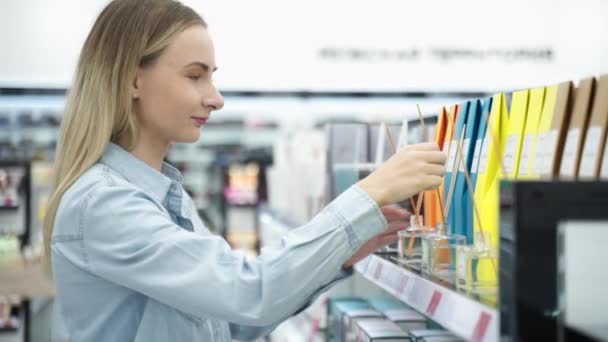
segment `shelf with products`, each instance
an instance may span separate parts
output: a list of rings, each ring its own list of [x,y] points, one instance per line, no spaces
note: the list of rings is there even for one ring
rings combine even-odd
[[[51,166],[47,163],[1,160],[0,165],[0,197],[4,203],[10,202],[16,205],[16,210],[0,211],[0,299],[13,298],[10,317],[2,316],[0,320],[4,320],[0,325],[9,325],[8,330],[20,340],[29,341],[30,326],[31,318],[38,313],[40,309],[54,294],[54,286],[42,264],[42,219],[44,215],[52,174]]]
[[[0,332],[12,332],[14,333],[18,332],[21,325],[21,319],[19,309],[21,303],[19,296],[11,295],[13,296],[4,296],[0,297]]]
[[[5,259],[0,266],[0,295],[19,295],[27,298],[38,297],[50,297],[54,295],[54,287],[52,282],[45,273],[42,263],[36,258],[28,261],[23,258],[17,258],[11,261]]]
[[[488,98],[467,101],[440,109],[434,128],[425,123],[427,133],[411,131],[416,122],[404,121],[398,131],[394,123],[343,122],[329,123],[321,133],[303,133],[275,149],[280,152],[270,183],[270,206],[290,214],[293,221],[306,222],[327,203],[371,171],[391,153],[390,146],[434,140],[448,155],[445,179],[440,191],[424,191],[420,206],[412,206],[415,220],[409,227],[418,226],[420,233],[411,228],[399,239],[402,253],[409,239],[420,253],[420,271],[408,260],[385,253],[372,256],[357,266],[357,271],[371,282],[463,338],[480,341],[494,341],[503,335],[512,336],[519,325],[518,334],[555,333],[560,313],[555,286],[555,238],[547,241],[531,230],[514,235],[502,225],[502,220],[509,217],[502,212],[508,200],[501,187],[502,180],[524,183],[534,180],[558,187],[556,178],[574,180],[569,197],[586,187],[585,182],[607,179],[608,151],[605,146],[608,132],[608,75],[580,80],[576,86],[570,81],[548,86],[517,91],[512,94],[500,93]],[[266,235],[279,236],[290,229],[290,223],[266,208],[261,208],[260,221],[270,226]],[[543,198],[532,183],[529,196],[542,202],[530,206],[540,221],[535,223],[536,228],[547,226],[551,206],[539,212],[540,206],[563,197]],[[577,208],[577,215],[589,219],[590,203],[605,198],[605,193],[597,190],[588,187],[583,209]],[[514,262],[509,246],[516,246],[519,253],[528,253],[524,260],[534,268]],[[312,158],[315,146],[328,152],[325,158]],[[424,266],[442,264],[443,260],[445,275],[440,268],[427,271]],[[516,227],[525,225],[534,230],[528,217],[526,222],[518,218]],[[521,218],[533,211],[517,211]],[[539,279],[543,279],[543,286],[537,290]],[[519,292],[512,291],[511,286],[519,286]],[[537,245],[541,242],[549,242],[541,248]],[[536,312],[527,312],[532,304]],[[422,234],[434,228],[433,234]],[[298,183],[293,178],[307,180]],[[425,257],[425,242],[428,249]]]
[[[598,181],[607,177],[608,151],[605,147],[608,128],[608,75],[580,80],[575,88],[573,81],[542,87],[520,90],[510,94],[498,94],[490,98],[468,101],[454,105],[440,114],[434,141],[448,153],[447,172],[442,195],[425,192],[423,227],[436,227],[438,222],[447,222],[447,236],[464,238],[463,249],[468,248],[473,264],[482,261],[487,264],[470,273],[473,277],[497,284],[500,275],[500,294],[509,300],[501,300],[501,335],[515,336],[556,333],[560,314],[555,286],[555,239],[543,233],[547,248],[538,246],[540,239],[533,230],[513,235],[498,222],[506,217],[502,211],[505,204],[505,194],[499,192],[501,180],[527,181],[540,180],[563,187],[556,179],[575,180],[579,190],[585,188],[585,181]],[[395,284],[380,278],[390,260],[376,259],[366,271],[368,278],[387,290]],[[543,202],[531,206],[541,222],[531,225],[518,218],[516,226],[525,226],[532,230],[548,226],[549,211],[558,211],[548,206],[545,211],[539,209]],[[523,260],[535,266],[527,268],[513,260],[515,253],[506,247],[518,246],[520,253],[530,253]],[[532,183],[532,197],[548,204],[561,197],[542,198],[543,188]],[[589,216],[591,199],[586,199],[585,207],[578,209],[578,215]],[[462,257],[465,274],[471,268],[467,259]],[[512,284],[521,287],[516,296],[511,289]],[[457,261],[450,265],[459,271],[461,266]],[[499,238],[501,256],[499,273],[498,246]],[[601,198],[596,190],[594,200]],[[525,218],[525,210],[517,213]],[[490,333],[498,337],[493,327]],[[544,284],[538,288],[541,278]],[[570,211],[561,209],[560,214]],[[571,190],[570,198],[576,193]],[[528,270],[524,277],[522,270]]]
[[[296,222],[308,222],[327,202],[328,198],[333,198],[371,171],[378,165],[390,157],[391,151],[390,136],[399,138],[398,146],[401,146],[421,140],[423,135],[422,126],[417,120],[404,120],[400,122],[371,122],[352,120],[325,123],[321,129],[306,132],[302,131],[291,136],[291,140],[279,142],[275,145],[275,163],[269,174],[269,204],[260,207],[258,217],[261,228],[261,241],[262,245],[275,241],[292,229],[298,226]],[[435,331],[445,322],[436,322],[432,318],[428,321],[409,307],[407,302],[394,299],[402,304],[403,310],[422,319],[419,324]],[[424,119],[426,128],[433,128],[438,118],[432,115]],[[372,287],[388,290],[375,282],[370,282]],[[356,279],[366,278],[365,272],[356,272],[362,276]],[[366,297],[367,293],[358,293],[352,295]],[[485,335],[484,327],[482,322],[480,333]],[[447,336],[456,337],[448,332],[442,331]],[[441,291],[456,291],[446,287]],[[298,178],[306,181],[298,182]],[[491,314],[495,316],[495,308]],[[473,306],[477,303],[472,299]]]
[[[401,265],[398,261],[397,254],[372,254],[355,265],[355,271],[367,280],[449,331],[462,338],[474,341],[498,341],[499,314],[496,305],[496,292],[478,294],[471,290],[458,289],[454,282],[448,278],[433,276],[423,276],[419,270]],[[275,241],[283,235],[298,226],[290,217],[264,205],[260,207],[258,212],[260,225],[264,226],[261,237],[263,246],[265,241]]]
[[[395,258],[382,255],[372,255],[357,264],[354,268],[367,279],[450,331],[463,338],[474,341],[498,341],[499,315],[496,305],[496,293],[481,295],[458,290],[449,279],[435,277],[429,278],[422,276],[418,271],[406,268],[395,262]]]
[[[286,321],[277,327],[271,334],[271,340],[279,342],[294,342],[298,341],[307,342],[321,342],[325,341],[322,334],[318,333],[315,320],[307,310]]]

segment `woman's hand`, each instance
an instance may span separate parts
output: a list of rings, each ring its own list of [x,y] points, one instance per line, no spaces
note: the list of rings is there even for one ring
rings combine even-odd
[[[422,191],[433,189],[439,186],[445,173],[446,154],[440,151],[436,143],[424,143],[411,145],[401,149],[367,177],[357,183],[379,206],[401,202]]]
[[[396,232],[406,229],[409,225],[409,219],[410,215],[408,211],[399,207],[396,205],[391,205],[380,208],[388,224],[387,229],[364,244],[362,246],[343,266],[344,269],[352,266],[359,261],[363,259],[378,249],[383,247],[396,241],[398,237]]]

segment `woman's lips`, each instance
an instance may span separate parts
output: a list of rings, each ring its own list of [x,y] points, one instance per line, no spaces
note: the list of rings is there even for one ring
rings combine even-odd
[[[201,127],[201,126],[205,125],[208,120],[208,118],[202,117],[192,117],[193,121],[194,119],[195,124],[197,127]]]

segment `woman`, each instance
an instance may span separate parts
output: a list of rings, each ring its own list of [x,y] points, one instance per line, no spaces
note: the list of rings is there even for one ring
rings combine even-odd
[[[45,223],[45,237],[57,292],[53,328],[53,341],[229,341],[233,339],[251,339],[269,332],[278,324],[306,306],[317,294],[352,272],[352,265],[378,248],[396,240],[396,231],[405,228],[407,213],[389,205],[406,199],[418,192],[439,186],[446,157],[432,144],[416,145],[401,151],[370,175],[342,194],[309,223],[289,233],[278,245],[265,249],[257,259],[250,261],[231,249],[223,239],[208,232],[197,215],[192,201],[183,189],[179,172],[162,161],[171,143],[196,142],[211,113],[223,107],[223,100],[211,80],[216,67],[213,45],[202,18],[188,7],[171,0],[118,0],[110,3],[98,17],[83,47],[66,107],[57,154],[55,186]]]

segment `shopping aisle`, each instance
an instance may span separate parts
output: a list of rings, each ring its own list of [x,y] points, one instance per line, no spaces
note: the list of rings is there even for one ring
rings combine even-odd
[[[176,234],[142,244],[157,253],[179,235],[184,243],[150,267],[154,271],[183,269],[202,278],[201,291],[236,289],[227,296],[256,304],[256,283],[273,271],[303,287],[276,300],[283,307],[296,302],[297,295],[318,294],[304,311],[282,323],[262,341],[472,341],[476,342],[608,340],[603,288],[606,278],[602,245],[608,225],[608,76],[608,2],[588,0],[443,3],[380,0],[368,2],[310,0],[306,2],[183,0],[184,7],[169,0],[22,1],[0,1],[0,337],[0,341],[49,342],[55,287],[80,285],[43,273],[44,221],[59,202],[55,181],[73,173],[56,168],[59,162],[79,170],[94,150],[98,163],[114,143],[124,158],[117,166],[134,165],[117,172],[137,191],[151,191],[156,216],[137,217],[127,204],[100,218],[95,207],[89,224],[67,224],[58,240],[67,274],[87,278],[91,288],[104,284],[165,305],[155,321],[193,324],[203,339],[220,339],[228,334],[223,324],[232,319],[256,320],[225,308],[214,311],[207,305],[189,306],[196,298],[162,295],[169,285],[182,290],[186,281],[123,271],[142,259],[120,260],[107,274],[86,266],[95,253],[110,259],[129,249],[127,256],[139,255],[129,243],[143,237],[156,237],[161,221]],[[316,243],[346,241],[352,246],[380,223],[380,215],[403,228],[392,243],[370,251],[350,270],[353,274],[322,293],[315,292],[345,258],[333,259],[341,249],[315,249]],[[83,240],[99,224],[122,218],[139,220],[91,254]],[[296,260],[289,254],[272,263],[263,251],[271,246],[320,251]],[[226,260],[260,260],[246,264],[241,288],[227,281]],[[400,157],[413,159],[374,184],[383,190],[360,186]],[[384,194],[400,189],[409,196],[391,208],[377,208]],[[190,329],[162,330],[156,325],[130,334],[188,336]],[[323,272],[290,273],[324,253]],[[432,152],[410,152],[424,142],[443,152],[446,162],[425,160]],[[147,305],[128,302],[129,308],[139,306],[127,319],[139,320]],[[422,192],[408,190],[428,181],[440,185]],[[171,182],[167,195],[157,202],[158,185]],[[97,307],[74,304],[86,319]],[[25,320],[24,300],[31,300],[31,320]],[[302,226],[327,218],[328,227]],[[350,205],[330,206],[345,194]],[[73,145],[89,152],[77,158]],[[157,167],[165,161],[178,172]],[[129,313],[119,304],[113,315]],[[118,230],[106,229],[100,241]],[[138,166],[138,177],[125,176]],[[78,196],[73,205],[89,203]],[[102,13],[114,13],[104,24]]]

